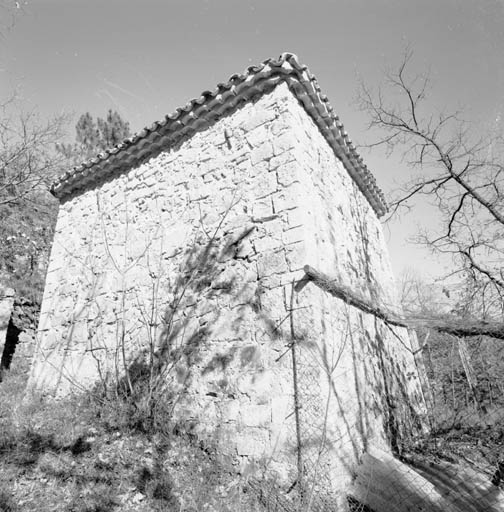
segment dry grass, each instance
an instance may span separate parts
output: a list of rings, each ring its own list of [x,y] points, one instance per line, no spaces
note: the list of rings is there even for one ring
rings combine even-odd
[[[264,512],[275,509],[263,504],[244,479],[238,478],[232,468],[222,465],[213,452],[195,440],[181,434],[169,436],[165,433],[139,431],[137,422],[130,419],[128,403],[96,401],[92,395],[56,402],[47,403],[39,399],[22,403],[24,378],[8,372],[1,385],[2,399],[0,406],[0,512],[38,511],[43,512],[148,512],[161,511],[194,512],[204,511],[215,512],[237,511]]]

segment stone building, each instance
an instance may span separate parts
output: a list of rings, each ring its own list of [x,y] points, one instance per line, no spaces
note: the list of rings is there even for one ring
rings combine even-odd
[[[387,211],[384,198],[311,73],[291,53],[246,69],[123,143],[62,176],[52,188],[60,207],[44,295],[35,356],[28,385],[29,389],[62,395],[93,386],[106,386],[117,377],[132,387],[149,372],[161,373],[176,426],[190,431],[246,472],[267,475],[285,490],[301,480],[329,499],[343,500],[352,483],[353,470],[365,451],[375,448],[392,454],[405,434],[420,428],[425,406],[415,356],[415,341],[404,327],[387,321],[373,309],[397,312],[397,297],[379,217]],[[325,276],[326,287],[306,277],[306,265]]]

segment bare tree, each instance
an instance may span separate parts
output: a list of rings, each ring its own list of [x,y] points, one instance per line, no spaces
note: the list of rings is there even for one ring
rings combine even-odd
[[[63,116],[57,116],[42,123],[34,112],[13,112],[9,111],[15,100],[11,98],[0,106],[0,207],[10,205],[19,205],[23,202],[29,202],[34,192],[40,192],[41,188],[47,189],[50,183],[62,169],[65,159],[54,150],[57,143],[62,139],[67,118]]]
[[[504,248],[504,163],[502,151],[504,140],[501,134],[482,134],[463,120],[460,112],[438,111],[428,105],[429,74],[414,75],[410,72],[412,52],[407,49],[398,70],[386,73],[385,83],[375,91],[362,82],[358,99],[361,109],[370,115],[369,127],[379,131],[379,141],[366,147],[384,146],[389,153],[399,151],[412,171],[411,177],[396,193],[391,202],[391,216],[411,207],[411,200],[422,195],[437,208],[440,218],[441,230],[427,230],[419,235],[419,240],[436,252],[452,255],[454,263],[454,272],[465,281],[466,297],[480,302],[484,296],[495,305],[491,312],[502,314],[504,287],[504,271],[501,264]]]
[[[35,297],[41,288],[45,269],[44,260],[47,259],[57,208],[56,202],[49,192],[49,184],[66,168],[66,159],[55,150],[55,146],[62,138],[67,120],[66,116],[57,116],[43,123],[34,112],[24,112],[18,109],[15,96],[0,104],[0,273],[5,273],[10,284],[16,288],[19,294]]]

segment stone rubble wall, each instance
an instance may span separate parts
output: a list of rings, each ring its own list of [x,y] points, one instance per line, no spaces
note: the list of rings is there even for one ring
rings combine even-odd
[[[19,333],[18,341],[11,362],[10,369],[15,371],[16,375],[23,375],[23,379],[28,379],[35,349],[35,331],[31,329],[28,329]]]
[[[391,328],[309,284],[292,291],[307,263],[389,306],[396,304],[394,285],[379,220],[311,120],[284,83],[201,132],[116,177],[61,203],[46,284],[29,389],[61,395],[102,383],[128,367],[140,368],[148,359],[148,343],[156,343],[156,357],[172,358],[173,364],[167,376],[172,397],[177,396],[174,418],[184,427],[251,472],[265,468],[287,486],[296,480],[299,444],[307,473],[334,488],[334,476],[341,477],[338,486],[351,479],[352,468],[370,442],[389,449],[402,428],[409,428],[411,416],[422,410],[422,399],[408,335],[405,329]],[[414,412],[390,413],[408,396],[412,399]],[[291,348],[294,337],[298,354],[294,383]],[[296,415],[301,425],[301,440],[296,434]],[[300,407],[295,415],[295,396]]]

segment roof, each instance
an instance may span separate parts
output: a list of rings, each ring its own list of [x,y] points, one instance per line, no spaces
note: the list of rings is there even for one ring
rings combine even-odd
[[[269,92],[282,82],[286,82],[289,88],[313,120],[333,150],[371,205],[378,216],[382,216],[387,210],[385,198],[375,179],[356,150],[338,117],[334,112],[326,96],[322,93],[316,79],[305,66],[300,64],[296,55],[284,52],[278,59],[269,59],[257,66],[251,66],[244,73],[232,75],[227,82],[218,84],[213,91],[205,91],[197,98],[190,101],[184,106],[114,147],[105,151],[62,175],[52,186],[51,191],[57,198],[62,199],[83,188],[91,186],[115,172],[132,167],[162,148],[194,133],[205,129],[218,119],[233,111],[240,105]]]

